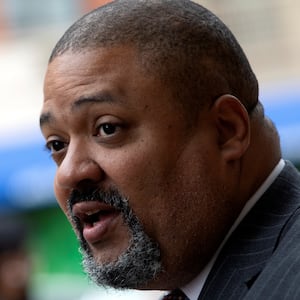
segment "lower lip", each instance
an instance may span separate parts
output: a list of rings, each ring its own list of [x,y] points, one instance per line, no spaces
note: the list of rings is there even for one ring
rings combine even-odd
[[[117,218],[120,217],[120,212],[112,212],[112,213],[102,216],[100,220],[96,222],[92,225],[84,225],[83,232],[83,236],[86,241],[90,244],[95,244],[100,242],[104,240],[114,228],[116,223],[117,223]]]

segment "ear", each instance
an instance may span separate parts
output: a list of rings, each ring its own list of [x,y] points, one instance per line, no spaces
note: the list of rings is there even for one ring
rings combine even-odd
[[[213,113],[218,135],[218,142],[219,148],[223,157],[227,162],[240,159],[249,147],[250,139],[250,125],[249,116],[244,106],[238,99],[231,95],[223,95],[217,99],[212,108]]]

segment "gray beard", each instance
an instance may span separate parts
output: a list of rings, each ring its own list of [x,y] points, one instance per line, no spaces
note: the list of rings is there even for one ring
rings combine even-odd
[[[128,227],[131,234],[129,245],[125,251],[114,262],[106,263],[97,262],[92,253],[87,243],[82,235],[82,230],[78,221],[70,214],[72,219],[76,226],[79,233],[78,239],[80,244],[80,251],[83,257],[83,267],[89,278],[98,285],[103,286],[109,286],[118,289],[130,288],[135,289],[146,285],[151,280],[155,279],[156,275],[162,271],[162,267],[160,257],[160,251],[158,245],[145,233],[141,224],[130,208],[127,199],[122,197],[118,191],[112,190],[105,192],[97,190],[90,192],[73,192],[69,201],[69,211],[71,212],[72,205],[79,201],[90,201],[96,199],[108,204],[121,211],[125,223]]]

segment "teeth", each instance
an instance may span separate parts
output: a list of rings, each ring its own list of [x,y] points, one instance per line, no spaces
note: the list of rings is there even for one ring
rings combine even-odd
[[[93,210],[86,212],[86,215],[89,216],[93,215],[100,212],[100,210],[96,209],[94,210]]]

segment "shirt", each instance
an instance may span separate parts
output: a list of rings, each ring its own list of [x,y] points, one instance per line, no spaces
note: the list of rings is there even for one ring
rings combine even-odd
[[[284,167],[285,163],[283,159],[281,159],[270,174],[258,189],[253,195],[247,202],[236,220],[225,237],[225,238],[217,250],[212,258],[209,262],[196,278],[195,278],[189,283],[180,289],[186,294],[186,296],[191,300],[197,300],[201,292],[205,282],[213,266],[213,265],[217,258],[221,250],[231,234],[241,222],[244,218],[267,189],[268,189],[278,176]]]

